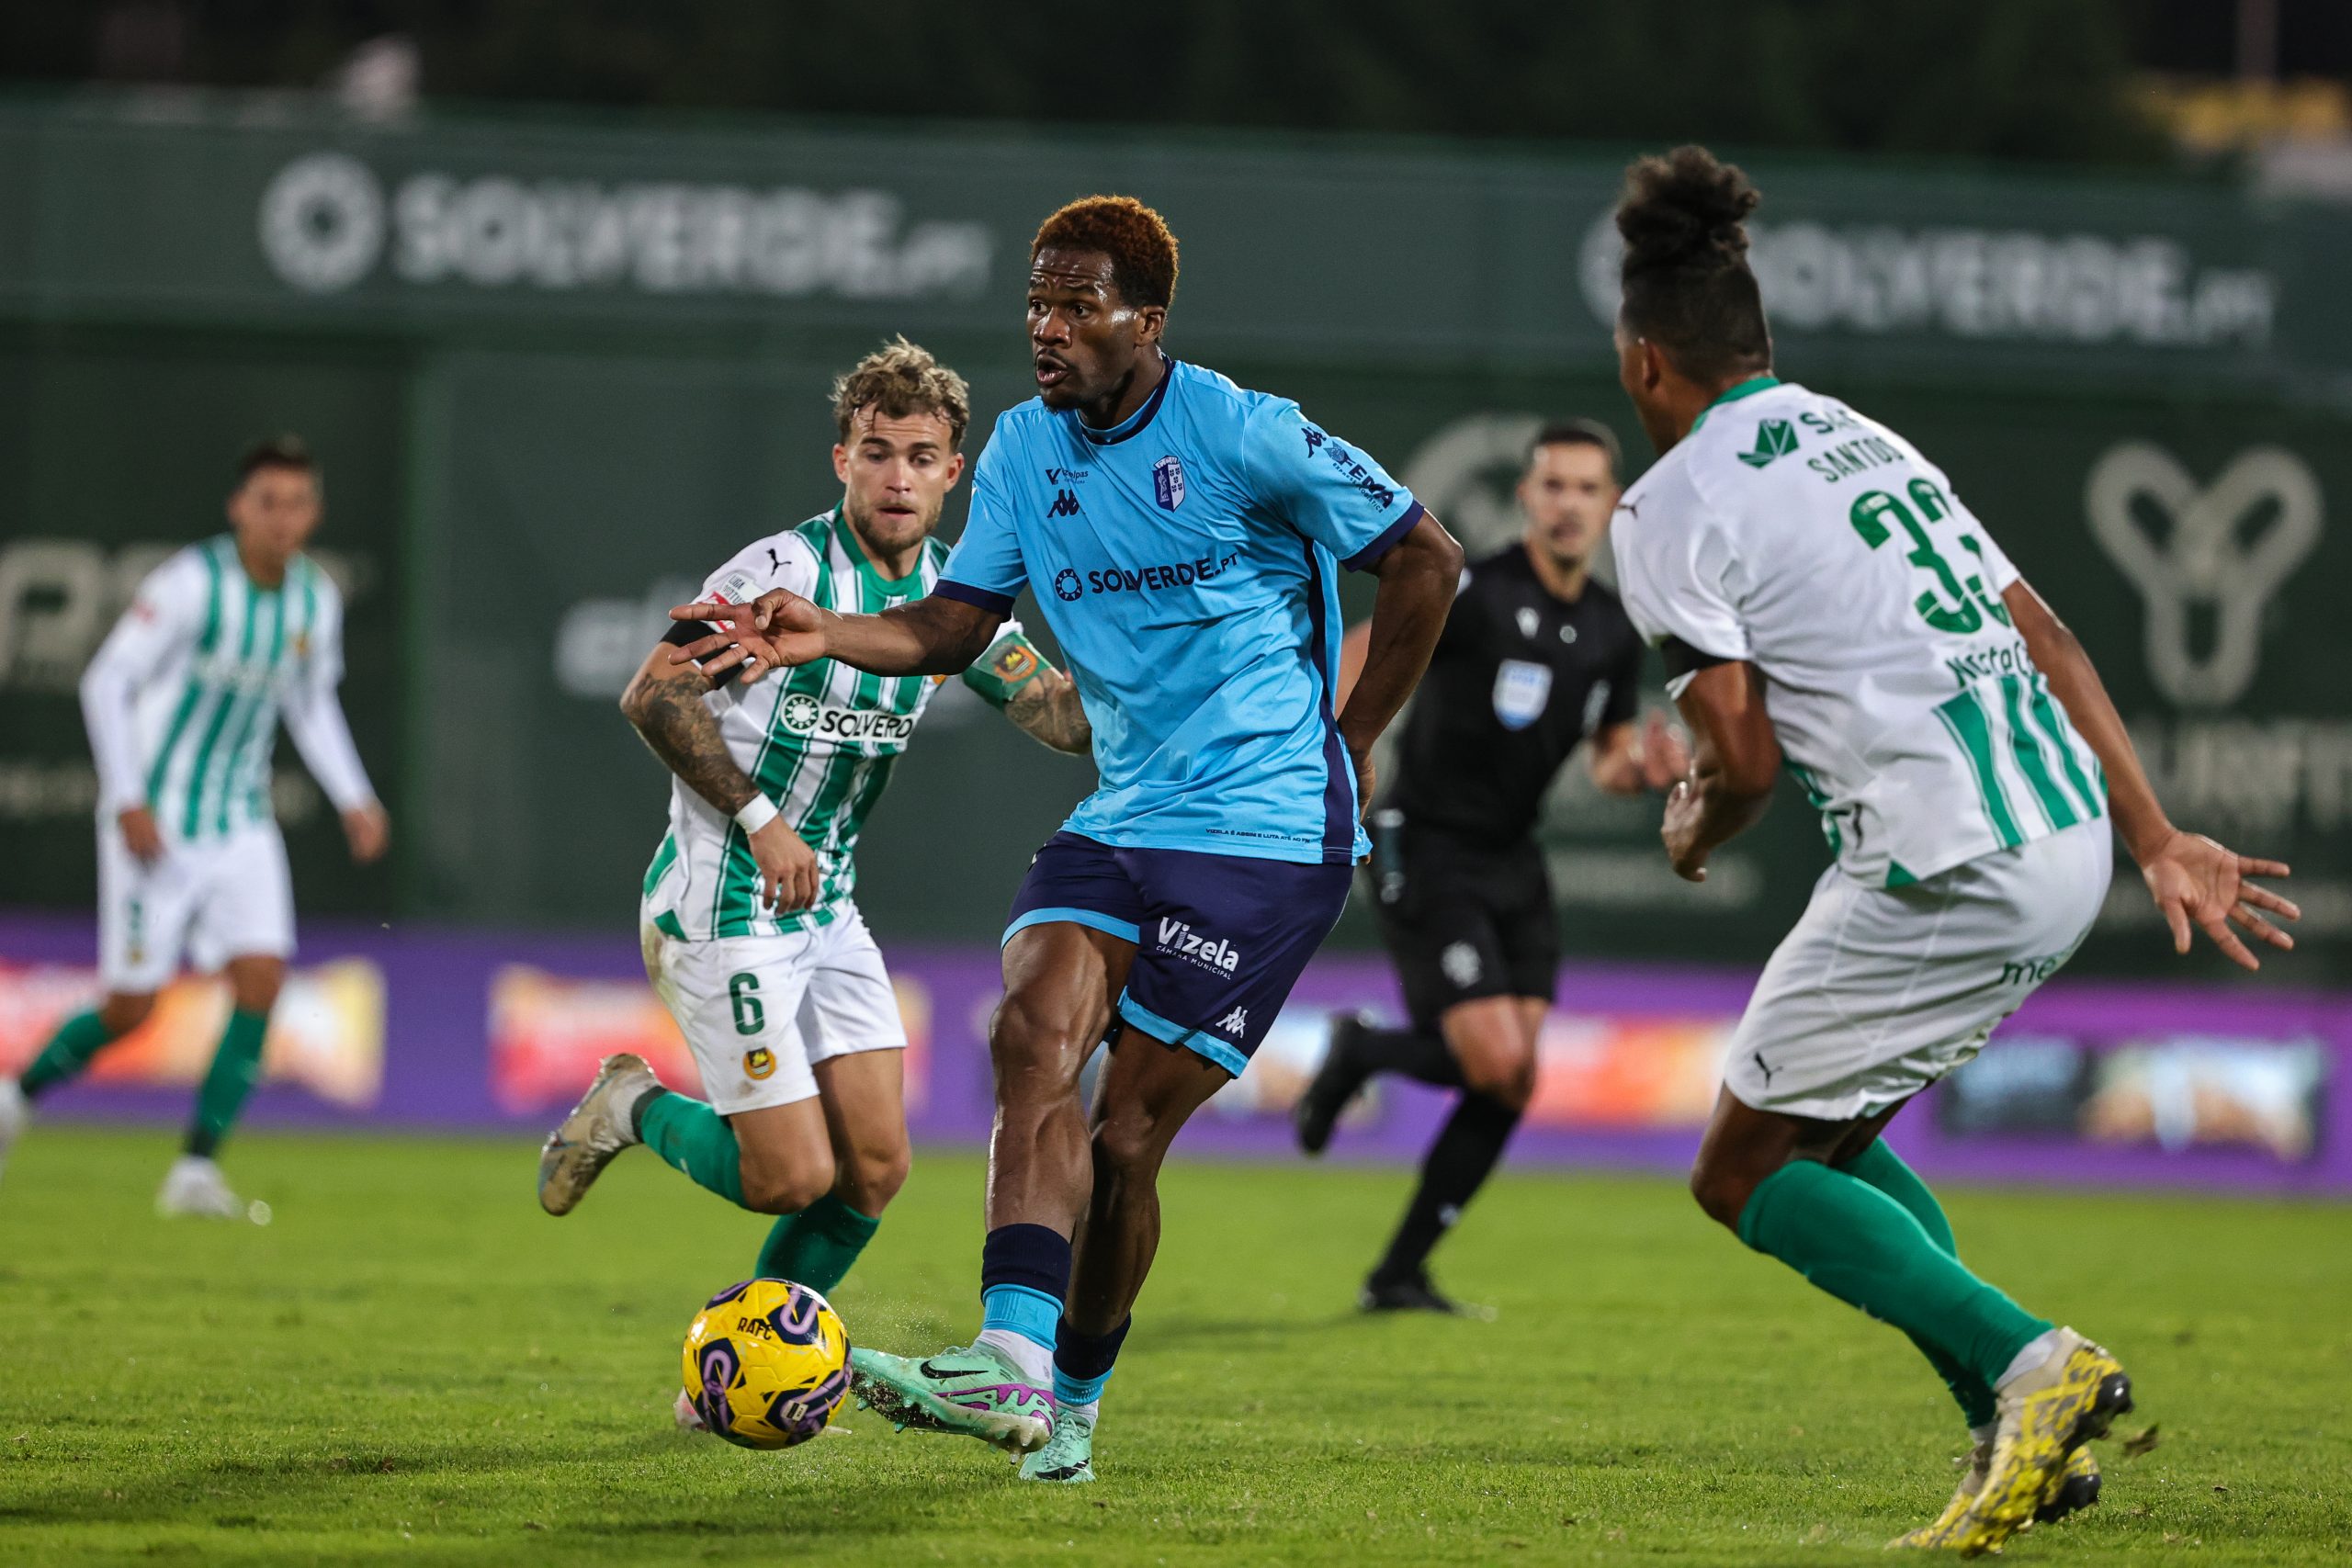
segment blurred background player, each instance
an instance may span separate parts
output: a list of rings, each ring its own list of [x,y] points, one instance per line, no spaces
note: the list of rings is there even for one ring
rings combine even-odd
[[[1729,1047],[1724,1082],[1690,1179],[1699,1203],[1744,1242],[1910,1337],[1949,1383],[1976,1443],[1970,1470],[1942,1517],[1896,1544],[1982,1552],[2090,1489],[2096,1471],[2075,1452],[2131,1403],[2129,1378],[2108,1350],[2022,1308],[1962,1264],[1940,1203],[1878,1134],[1910,1098],[1976,1055],[1991,1032],[2072,955],[2105,901],[2113,822],[2183,953],[2195,925],[2240,964],[2259,966],[2228,922],[2282,950],[2293,944],[2265,915],[2297,918],[2295,906],[2245,879],[2288,872],[2172,826],[2087,656],[1928,460],[1899,435],[1834,400],[1778,379],[1744,221],[1760,199],[1744,175],[1694,146],[1633,164],[1616,220],[1625,243],[1617,341],[1622,381],[1659,455],[1620,506],[1615,555],[1626,610],[1661,650],[1696,752],[1690,779],[1669,796],[1662,835],[1676,873],[1702,881],[1710,853],[1759,818],[1784,761],[1823,813],[1836,861],[1764,970]]]
[[[1461,550],[1432,516],[1371,459],[1306,420],[1298,406],[1168,356],[1160,344],[1178,271],[1176,242],[1159,214],[1128,197],[1093,197],[1052,213],[1034,237],[1026,314],[1037,398],[1001,415],[979,460],[967,525],[932,596],[878,614],[846,615],[779,592],[694,650],[747,661],[747,674],[831,658],[890,677],[958,669],[987,645],[1029,583],[1070,660],[1094,731],[1101,784],[1039,852],[1013,902],[1001,949],[1006,994],[989,1026],[996,1089],[978,1339],[923,1359],[854,1351],[860,1397],[899,1423],[973,1435],[1023,1454],[1026,1479],[1087,1482],[1100,1398],[1159,1243],[1159,1168],[1190,1115],[1242,1070],[1343,906],[1352,864],[1367,848],[1359,822],[1374,745],[1424,670],[1460,572]],[[1338,567],[1378,576],[1367,653],[1349,700],[1337,700]],[[1082,1068],[1115,1026],[1091,1118],[1079,1095]],[[707,606],[673,613],[723,620]]]
[[[1370,875],[1381,932],[1406,994],[1409,1027],[1376,1030],[1360,1014],[1336,1019],[1327,1057],[1295,1112],[1301,1148],[1320,1154],[1343,1107],[1374,1073],[1394,1072],[1462,1094],[1421,1165],[1419,1181],[1390,1245],[1360,1292],[1365,1310],[1460,1310],[1430,1284],[1426,1259],[1496,1166],[1533,1091],[1541,1025],[1554,996],[1558,951],[1552,892],[1534,829],[1557,771],[1584,742],[1593,784],[1620,795],[1668,787],[1688,765],[1682,746],[1656,714],[1645,731],[1634,724],[1645,647],[1614,595],[1589,573],[1618,497],[1616,439],[1604,424],[1574,419],[1545,426],[1533,440],[1515,496],[1527,524],[1521,540],[1468,568],[1396,749],[1396,776],[1372,822],[1374,848]],[[1342,645],[1342,702],[1363,657],[1369,626],[1358,625]]]
[[[159,1212],[234,1218],[246,1213],[214,1159],[261,1072],[264,1038],[296,942],[287,856],[270,796],[270,769],[280,718],[321,787],[340,814],[354,861],[368,864],[386,852],[389,824],[355,748],[336,692],[343,674],[341,597],[330,577],[301,552],[322,516],[321,476],[306,446],[290,435],[255,446],[240,463],[226,508],[232,530],[176,552],[149,575],[82,677],[81,700],[100,788],[98,824],[100,974],[107,993],[99,1008],[67,1018],[18,1080],[0,1079],[0,1157],[21,1127],[32,1100],[75,1077],[102,1048],[142,1024],[185,955],[198,971],[226,973],[232,1009],[198,1092],[184,1146],[157,1195]]]
[[[648,974],[695,1055],[707,1102],[665,1090],[641,1056],[614,1055],[544,1148],[538,1194],[549,1213],[568,1213],[614,1155],[641,1141],[699,1185],[752,1212],[778,1215],[752,1271],[831,1292],[866,1245],[910,1169],[901,1077],[905,1035],[888,973],[854,898],[857,840],[937,683],[931,677],[879,678],[823,660],[754,687],[733,682],[670,656],[707,629],[687,621],[649,654],[621,699],[630,724],[672,773],[670,826],[645,876],[640,929]],[[700,603],[740,605],[782,587],[826,607],[876,613],[929,592],[947,553],[933,537],[947,494],[960,478],[969,405],[966,381],[903,337],[867,356],[834,383],[834,470],[845,490],[831,511],[747,547],[709,578]],[[962,671],[964,682],[1046,746],[1082,753],[1091,737],[1073,686],[1008,622]]]

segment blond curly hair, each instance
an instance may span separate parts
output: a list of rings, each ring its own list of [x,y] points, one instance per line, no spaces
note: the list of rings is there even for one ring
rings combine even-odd
[[[944,417],[951,428],[950,450],[959,449],[970,418],[969,388],[964,378],[938,363],[930,352],[899,334],[859,361],[854,367],[835,379],[831,390],[840,439],[848,442],[854,415],[871,407],[878,417],[904,417],[929,412]]]

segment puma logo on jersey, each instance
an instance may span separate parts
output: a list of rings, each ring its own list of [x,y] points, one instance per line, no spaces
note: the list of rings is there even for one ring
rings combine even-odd
[[[1217,1021],[1215,1027],[1227,1034],[1238,1037],[1247,1031],[1247,1009],[1242,1007],[1237,1007]]]
[[[1213,941],[1204,938],[1182,920],[1163,918],[1159,924],[1159,949],[1204,965],[1230,973],[1238,969],[1240,954],[1232,943],[1223,939]]]
[[[1736,455],[1744,464],[1760,469],[1783,456],[1791,455],[1797,450],[1798,437],[1792,424],[1787,420],[1766,420],[1758,426],[1755,448]]]

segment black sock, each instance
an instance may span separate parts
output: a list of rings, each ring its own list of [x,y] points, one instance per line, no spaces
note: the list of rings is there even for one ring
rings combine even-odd
[[[1351,1056],[1368,1075],[1384,1072],[1398,1074],[1437,1088],[1461,1088],[1464,1082],[1458,1064],[1443,1039],[1432,1031],[1366,1028],[1356,1032]]]
[[[1371,1277],[1376,1281],[1397,1281],[1412,1278],[1496,1166],[1521,1113],[1481,1094],[1464,1093],[1425,1157],[1419,1183],[1385,1257]]]

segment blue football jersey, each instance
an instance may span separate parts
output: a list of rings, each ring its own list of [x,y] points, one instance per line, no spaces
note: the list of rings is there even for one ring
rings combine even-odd
[[[1030,584],[1070,664],[1091,728],[1100,786],[1068,818],[1067,829],[1119,847],[1184,850],[1300,863],[1350,863],[1366,854],[1352,767],[1335,725],[1334,696],[1340,637],[1336,567],[1367,568],[1415,525],[1423,509],[1370,457],[1306,421],[1294,401],[1240,389],[1222,375],[1173,360],[1151,399],[1118,428],[1099,432],[1035,399],[1002,414],[976,466],[969,521],[933,592],[1004,615]]]

